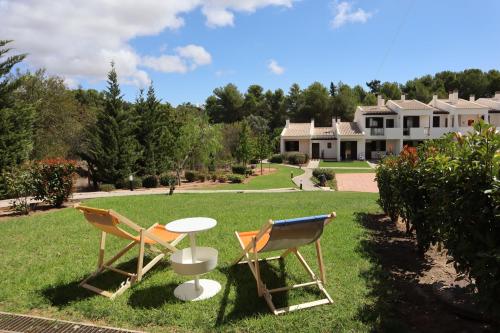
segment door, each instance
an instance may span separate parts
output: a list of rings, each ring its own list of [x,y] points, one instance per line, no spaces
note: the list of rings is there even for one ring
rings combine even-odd
[[[357,142],[355,141],[344,141],[346,142],[341,142],[341,156],[342,160],[356,160],[357,158]]]
[[[320,149],[320,144],[318,143],[312,143],[312,159],[319,159],[320,155],[319,153]]]

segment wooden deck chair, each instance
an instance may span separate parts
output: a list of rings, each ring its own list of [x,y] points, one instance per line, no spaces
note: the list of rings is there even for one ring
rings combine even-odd
[[[81,282],[80,286],[112,299],[121,294],[132,285],[137,282],[141,281],[143,275],[147,272],[164,257],[166,253],[176,251],[176,245],[187,235],[169,232],[161,225],[157,223],[146,229],[140,226],[123,216],[112,210],[106,210],[76,205],[75,208],[82,212],[87,221],[95,227],[101,230],[100,248],[99,249],[97,270],[92,274]],[[87,283],[88,280],[107,270],[110,270],[128,277],[121,284],[118,290],[113,293],[106,291],[100,289]],[[136,272],[130,273],[111,265],[137,245],[139,246],[139,250],[137,268]],[[117,237],[132,241],[110,259],[104,262],[106,234],[111,234]],[[144,266],[144,258],[145,250],[148,250],[156,255],[151,261]],[[128,227],[138,233],[137,237],[119,227],[120,224]]]
[[[310,307],[333,303],[332,299],[324,287],[326,280],[324,267],[320,243],[320,238],[323,232],[324,226],[337,216],[334,212],[330,214],[276,221],[269,220],[259,231],[240,232],[236,232],[236,236],[242,249],[241,253],[233,264],[247,263],[256,280],[258,295],[264,297],[272,312],[276,315]],[[265,260],[284,259],[290,253],[294,254],[311,277],[312,281],[273,289],[267,289],[261,278],[259,266],[259,261]],[[277,309],[273,303],[271,294],[277,292],[281,292],[312,285],[317,285],[326,298],[314,301]],[[305,245],[315,243],[317,257],[320,273],[319,279],[297,249],[301,246]],[[280,256],[260,259],[258,254],[276,250],[285,250]],[[246,257],[245,261],[240,260]]]

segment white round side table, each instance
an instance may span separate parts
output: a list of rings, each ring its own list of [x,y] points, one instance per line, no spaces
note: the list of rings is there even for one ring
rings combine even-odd
[[[188,233],[190,240],[190,247],[185,249],[179,250],[171,255],[171,261],[173,270],[180,275],[194,275],[195,278],[180,285],[174,290],[174,295],[179,299],[186,301],[195,301],[207,299],[217,294],[221,289],[220,284],[216,281],[205,279],[199,279],[199,275],[206,273],[214,269],[217,265],[218,251],[209,247],[197,247],[195,237],[196,233],[210,229],[216,226],[217,222],[213,218],[199,217],[193,217],[176,220],[167,224],[165,227],[167,231],[178,233]]]

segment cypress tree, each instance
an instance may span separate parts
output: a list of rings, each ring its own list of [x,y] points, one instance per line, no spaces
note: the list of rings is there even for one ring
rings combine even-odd
[[[115,184],[119,183],[128,178],[129,175],[135,172],[134,166],[139,156],[139,151],[137,142],[134,133],[136,125],[135,117],[129,109],[125,109],[118,81],[114,63],[111,63],[111,69],[109,73],[107,82],[108,86],[105,92],[105,99],[104,108],[97,114],[97,123],[87,131],[87,137],[81,157],[88,162],[90,172],[96,186],[98,182]]]
[[[33,134],[33,127],[34,113],[33,108],[29,105],[24,105],[15,101],[15,91],[19,85],[19,79],[13,79],[9,74],[12,68],[26,57],[26,53],[7,57],[5,60],[2,60],[11,49],[5,46],[12,41],[8,40],[0,40],[0,174],[9,169],[17,166],[28,159],[33,146],[32,138]]]

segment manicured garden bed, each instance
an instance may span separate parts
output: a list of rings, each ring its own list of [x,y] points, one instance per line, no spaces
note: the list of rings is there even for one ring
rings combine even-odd
[[[208,189],[233,190],[239,189],[244,190],[258,190],[265,189],[288,188],[296,188],[296,186],[291,179],[291,172],[293,172],[294,177],[304,173],[304,169],[294,168],[278,164],[272,164],[269,166],[277,171],[260,176],[260,165],[258,165],[254,171],[257,176],[251,178],[248,182],[237,184],[228,183],[207,187]],[[265,163],[264,168],[270,167],[266,164]]]
[[[0,248],[2,279],[0,291],[0,310],[36,314],[75,320],[86,320],[116,326],[148,330],[153,332],[168,331],[259,331],[264,332],[287,331],[371,331],[377,323],[360,317],[375,300],[363,275],[375,266],[359,249],[361,243],[368,237],[362,226],[356,222],[355,213],[378,212],[375,194],[354,193],[302,192],[273,194],[179,194],[172,196],[161,195],[98,199],[85,202],[89,205],[115,209],[145,227],[155,222],[165,223],[178,218],[190,216],[209,216],[218,220],[217,227],[199,235],[197,242],[201,245],[209,245],[219,249],[219,267],[206,277],[221,282],[222,290],[217,296],[207,301],[186,303],[177,300],[173,295],[173,289],[186,279],[174,274],[166,263],[152,270],[140,284],[136,285],[113,301],[93,294],[78,286],[79,281],[96,268],[99,234],[76,210],[69,208],[47,213],[40,213],[25,217],[4,219],[0,223]],[[264,300],[257,296],[255,283],[247,266],[229,267],[229,262],[237,255],[238,245],[232,233],[236,230],[255,230],[270,218],[277,219],[332,212],[336,211],[339,217],[326,228],[322,241],[328,283],[326,287],[333,297],[335,304],[276,317],[269,312]],[[263,271],[269,288],[283,282],[296,283],[307,278],[296,259],[289,257],[282,268],[277,261],[264,267]],[[292,304],[314,298],[314,290],[305,289],[274,296],[278,305]],[[103,287],[118,287],[121,276],[110,274],[94,282]],[[313,259],[314,246],[304,247],[303,253],[315,270],[317,266]],[[115,251],[124,243],[108,236],[107,246]],[[127,257],[125,265],[135,267],[135,261]],[[179,247],[188,247],[186,238]]]

